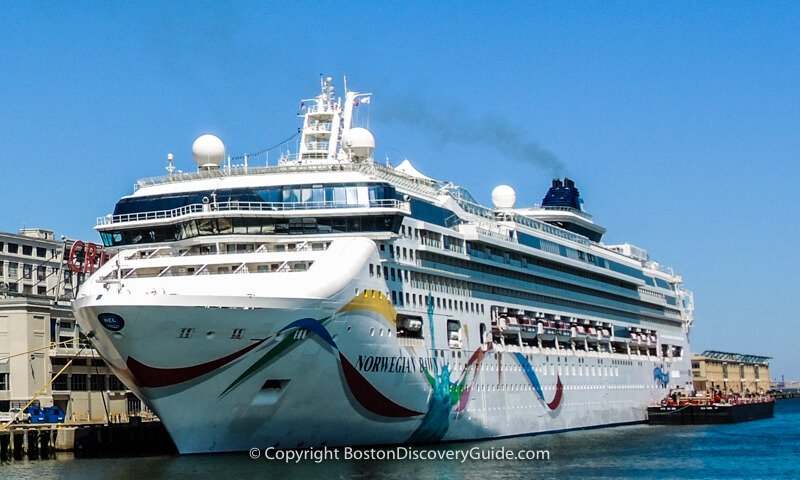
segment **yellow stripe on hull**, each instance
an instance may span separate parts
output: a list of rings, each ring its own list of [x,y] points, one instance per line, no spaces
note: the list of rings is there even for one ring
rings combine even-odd
[[[377,313],[387,320],[392,326],[396,327],[396,320],[397,312],[393,305],[384,294],[376,290],[365,290],[363,293],[355,297],[337,312],[339,314],[351,311],[364,310],[371,311]]]

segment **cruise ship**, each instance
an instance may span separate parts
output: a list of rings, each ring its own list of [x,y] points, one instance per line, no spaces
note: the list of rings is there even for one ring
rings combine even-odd
[[[514,189],[501,184],[492,191],[492,207],[480,205],[465,188],[423,175],[407,159],[396,166],[374,160],[375,139],[367,129],[355,125],[354,116],[373,95],[346,90],[337,97],[331,77],[321,79],[319,95],[302,101],[298,152],[284,155],[273,165],[233,165],[220,138],[207,134],[197,139],[192,148],[198,171],[176,172],[171,154],[167,175],[140,180],[96,226],[105,245],[119,251],[83,284],[73,304],[76,317],[114,373],[159,416],[181,453],[230,452],[260,447],[293,448],[430,443],[529,435],[645,422],[647,406],[664,397],[668,388],[690,384],[688,333],[693,320],[693,298],[678,275],[650,259],[646,251],[631,244],[607,245],[601,242],[605,230],[585,211],[576,183],[568,178],[542,181],[542,205],[517,207]]]

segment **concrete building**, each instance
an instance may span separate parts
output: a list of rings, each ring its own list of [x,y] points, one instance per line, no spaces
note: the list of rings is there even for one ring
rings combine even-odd
[[[43,297],[55,297],[63,292],[57,292],[60,284],[59,275],[63,253],[63,243],[55,241],[53,232],[39,229],[22,229],[19,235],[0,233],[0,283],[0,293],[32,295]]]
[[[72,314],[70,300],[84,277],[100,260],[99,256],[91,255],[91,265],[84,265],[82,254],[91,253],[96,247],[87,248],[89,244],[68,240],[56,241],[52,231],[37,229],[24,229],[18,234],[0,233],[0,412],[27,405],[32,399],[42,406],[59,405],[66,413],[68,421],[101,421],[108,417],[125,417],[140,410],[141,404],[110,371],[79,330]],[[52,378],[68,364],[67,368],[51,382]]]
[[[698,391],[708,391],[719,389],[725,392],[731,391],[742,394],[748,391],[754,393],[760,390],[767,392],[770,388],[769,361],[771,357],[723,352],[709,350],[702,353],[692,355],[693,388]]]

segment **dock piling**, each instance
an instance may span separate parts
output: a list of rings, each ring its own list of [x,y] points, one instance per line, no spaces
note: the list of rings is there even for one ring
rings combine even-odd
[[[38,429],[32,429],[27,431],[27,455],[29,460],[37,460],[39,457],[39,433]]]
[[[39,432],[39,447],[40,459],[44,460],[50,458],[50,450],[51,434],[51,430],[47,429]]]
[[[0,462],[4,463],[9,461],[9,449],[11,437],[10,432],[6,431],[2,431],[0,434]]]
[[[19,430],[13,432],[13,459],[18,461],[23,459],[24,432]]]

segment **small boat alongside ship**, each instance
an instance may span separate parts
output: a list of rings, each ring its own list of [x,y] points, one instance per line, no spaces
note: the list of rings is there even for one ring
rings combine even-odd
[[[723,400],[718,398],[712,399],[705,397],[685,397],[677,402],[665,400],[661,405],[650,406],[647,410],[648,422],[652,425],[692,425],[734,423],[774,417],[774,398],[768,395],[749,397],[733,397]]]

